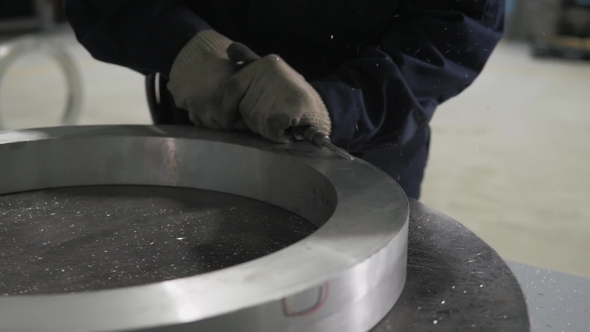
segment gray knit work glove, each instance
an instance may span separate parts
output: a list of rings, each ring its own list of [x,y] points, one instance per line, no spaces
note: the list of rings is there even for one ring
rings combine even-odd
[[[168,86],[177,107],[187,110],[191,120],[195,125],[217,130],[232,130],[240,117],[237,109],[219,108],[221,87],[235,72],[235,71],[226,54],[226,49],[232,42],[231,40],[213,30],[205,30],[196,34],[183,48],[177,56],[171,68]]]
[[[329,136],[331,129],[331,123],[328,111],[321,98],[314,88],[298,73],[277,55],[270,55],[260,58],[245,46],[237,43],[232,47],[230,54],[232,63],[249,62],[246,66],[233,76],[224,87],[221,104],[221,109],[227,112],[235,109],[239,109],[240,114],[246,125],[254,132],[270,140],[281,143],[289,142],[291,137],[286,133],[289,128],[301,126],[313,126]]]

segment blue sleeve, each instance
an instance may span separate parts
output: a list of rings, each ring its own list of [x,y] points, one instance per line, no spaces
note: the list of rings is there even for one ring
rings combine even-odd
[[[80,43],[98,60],[127,67],[146,74],[157,72],[167,75],[175,58],[184,45],[198,32],[210,27],[195,14],[181,0],[67,0],[65,4],[66,13]]]
[[[482,70],[492,51],[502,37],[504,21],[504,0],[415,0],[405,2],[390,29],[384,36],[379,47],[365,46],[358,58],[345,62],[329,77],[310,82],[322,97],[331,115],[333,126],[331,137],[335,143],[354,151],[359,151],[373,146],[402,145],[408,142],[417,130],[428,125],[436,107],[441,103],[457,95],[472,83]]]

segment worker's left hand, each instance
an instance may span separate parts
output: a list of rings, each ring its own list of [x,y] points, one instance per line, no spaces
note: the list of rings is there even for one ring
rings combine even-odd
[[[206,127],[211,129],[228,131],[236,128],[236,124],[239,120],[239,114],[237,109],[222,109],[218,107],[220,97],[219,88],[234,74],[235,70],[226,53],[227,47],[234,42],[218,32],[209,29],[201,31],[194,36],[181,50],[173,63],[170,71],[168,88],[172,95],[176,106],[187,111],[190,119],[197,127]]]
[[[329,136],[331,129],[331,123],[328,111],[316,90],[298,73],[277,55],[269,55],[252,62],[231,77],[224,87],[221,100],[223,109],[239,109],[240,114],[246,125],[253,131],[270,140],[281,143],[289,142],[291,138],[286,132],[289,128],[301,126],[313,126]],[[252,61],[253,52],[241,44],[237,44],[228,54],[232,62]]]

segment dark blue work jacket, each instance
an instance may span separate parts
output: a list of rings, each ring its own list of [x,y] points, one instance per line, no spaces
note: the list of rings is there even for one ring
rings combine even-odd
[[[427,160],[430,135],[428,124],[438,104],[458,94],[472,83],[483,67],[502,35],[504,19],[504,0],[185,0],[67,0],[66,12],[79,40],[95,58],[130,68],[145,74],[157,72],[167,75],[178,52],[197,31],[211,28],[250,47],[259,54],[277,53],[307,79],[322,97],[330,113],[333,126],[332,141],[385,171],[400,183],[410,197],[418,198]]]

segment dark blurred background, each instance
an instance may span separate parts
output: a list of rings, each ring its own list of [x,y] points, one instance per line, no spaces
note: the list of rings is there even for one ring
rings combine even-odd
[[[42,29],[50,29],[55,28],[56,24],[62,23],[66,21],[62,0],[21,0],[17,1],[11,0],[0,0],[0,30],[5,33],[8,32],[17,32],[32,31]]]

